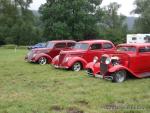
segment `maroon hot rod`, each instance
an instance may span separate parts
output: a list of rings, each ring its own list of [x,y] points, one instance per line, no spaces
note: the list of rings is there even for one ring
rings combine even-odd
[[[114,82],[123,82],[127,77],[132,76],[138,78],[150,77],[150,45],[149,43],[146,43],[142,44],[121,44],[117,46],[117,51],[112,54],[105,54],[101,57],[100,61],[97,60],[92,63],[90,63],[86,66],[87,72],[88,74],[93,75],[100,78],[109,79],[113,81]]]
[[[116,49],[113,43],[109,41],[105,40],[87,40],[85,41],[81,41],[77,43],[76,44],[71,51],[62,51],[59,55],[54,58],[53,57],[52,64],[55,68],[59,68],[72,69],[74,71],[80,71],[81,69],[85,69],[86,64],[92,61],[95,56],[97,57],[95,58],[101,58],[99,57],[107,51],[108,52],[114,52]]]
[[[65,51],[70,50],[71,50],[73,46],[74,46],[76,42],[72,40],[55,40],[53,41],[48,41],[45,48],[43,48],[33,49],[29,51],[25,58],[26,61],[31,62],[36,62],[42,65],[46,64],[47,63],[51,63],[52,59],[60,53],[60,51],[65,50]]]

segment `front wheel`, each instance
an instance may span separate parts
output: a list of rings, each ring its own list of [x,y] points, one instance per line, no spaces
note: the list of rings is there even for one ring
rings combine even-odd
[[[125,70],[120,70],[112,74],[113,80],[112,78],[112,82],[120,83],[126,80],[126,75],[127,77],[126,73],[127,74]]]
[[[38,61],[39,64],[41,65],[45,65],[47,63],[47,59],[44,57],[40,57]]]
[[[79,62],[77,62],[73,64],[72,69],[74,71],[80,71],[82,68],[82,64]]]

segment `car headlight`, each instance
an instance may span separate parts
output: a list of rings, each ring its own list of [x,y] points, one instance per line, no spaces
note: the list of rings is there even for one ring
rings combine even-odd
[[[33,58],[34,57],[38,54],[33,54]]]
[[[98,61],[98,57],[96,56],[93,58],[93,62],[96,63]]]
[[[105,61],[106,64],[110,64],[111,62],[111,58],[108,57]]]

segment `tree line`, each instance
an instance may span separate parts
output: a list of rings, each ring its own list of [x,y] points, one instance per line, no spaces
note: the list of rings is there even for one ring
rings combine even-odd
[[[34,1],[30,0],[0,0],[0,45],[5,44],[29,45],[42,41],[46,41],[56,39],[72,39],[76,40],[97,39],[107,39],[112,41],[116,43],[120,43],[125,41],[126,34],[129,32],[127,26],[125,22],[126,17],[123,15],[117,13],[119,8],[122,7],[116,3],[112,3],[105,7],[101,7],[102,0],[49,0],[39,8],[39,16],[33,14],[33,13],[29,8],[30,4]],[[131,12],[139,15],[139,17],[136,21],[134,30],[131,32],[136,33],[149,33],[150,27],[150,5],[149,0],[135,0],[136,8]]]

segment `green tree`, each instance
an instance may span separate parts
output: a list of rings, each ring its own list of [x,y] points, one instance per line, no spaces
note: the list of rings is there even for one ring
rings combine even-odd
[[[36,42],[41,40],[41,28],[40,30],[36,24],[36,21],[38,17],[35,18],[35,17],[32,12],[32,11],[28,9],[29,6],[32,1],[33,0],[0,0],[0,44],[11,43],[19,45],[21,44],[24,45],[36,43]]]
[[[97,33],[98,33],[97,28],[97,22],[99,21],[98,17],[99,18],[102,16],[97,16],[100,9],[99,6],[101,4],[102,0],[47,0],[47,3],[46,3],[40,7],[40,13],[42,14],[41,19],[43,21],[44,25],[44,33],[45,37],[47,37],[51,39],[87,39],[88,37],[89,36],[96,37]]]
[[[150,33],[150,1],[148,0],[136,0],[135,3],[136,7],[135,10],[131,11],[134,13],[139,15],[139,16],[135,23],[135,28],[137,33]]]
[[[111,3],[107,6],[103,8],[103,13],[104,13],[101,23],[99,23],[99,25],[100,37],[104,37],[102,38],[108,39],[116,43],[124,42],[125,40],[125,39],[127,32],[127,26],[125,22],[126,17],[120,14],[119,16],[118,13],[117,14],[119,7],[120,9],[120,5],[115,2],[113,3]]]
[[[11,28],[15,22],[15,20],[17,16],[16,13],[17,15],[17,10],[15,6],[11,4],[11,1],[9,0],[0,0],[0,44],[5,44],[5,40],[6,38],[10,38],[11,40],[11,35],[9,31],[10,31]]]

